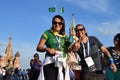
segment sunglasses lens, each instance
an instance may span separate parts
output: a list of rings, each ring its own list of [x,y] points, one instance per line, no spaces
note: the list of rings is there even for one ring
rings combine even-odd
[[[56,24],[61,25],[64,23],[60,22],[53,22],[53,24],[58,25]]]
[[[83,31],[85,29],[77,29],[76,32]]]
[[[57,23],[60,25],[62,25],[62,22]]]

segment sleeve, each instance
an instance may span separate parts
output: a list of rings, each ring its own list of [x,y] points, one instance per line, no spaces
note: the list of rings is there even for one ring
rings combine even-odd
[[[48,39],[47,32],[49,31],[45,31],[41,37],[42,39],[47,40]]]
[[[103,45],[97,37],[94,37],[95,41],[97,44],[99,48],[103,46]]]

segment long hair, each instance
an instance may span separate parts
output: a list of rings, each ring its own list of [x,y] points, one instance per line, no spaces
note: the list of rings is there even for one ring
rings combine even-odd
[[[62,29],[61,29],[59,34],[64,35],[65,33],[65,21],[63,17],[59,15],[55,15],[52,20],[52,28],[51,28],[53,31],[53,23],[55,19],[55,18],[59,18],[63,24],[62,25]]]

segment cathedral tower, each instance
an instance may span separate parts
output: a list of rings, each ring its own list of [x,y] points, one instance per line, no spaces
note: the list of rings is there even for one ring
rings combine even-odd
[[[8,60],[13,57],[12,44],[12,37],[9,37],[9,42],[5,52],[6,54],[6,60]]]
[[[72,14],[72,20],[71,25],[69,31],[69,35],[72,36],[73,36],[74,40],[74,42],[78,40],[77,36],[76,38],[75,30],[74,30],[76,25],[75,22],[74,18],[74,14]]]

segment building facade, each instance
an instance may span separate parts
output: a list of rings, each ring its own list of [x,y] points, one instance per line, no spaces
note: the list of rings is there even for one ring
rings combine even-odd
[[[4,56],[0,56],[0,67],[4,67],[7,68],[5,67],[10,68],[15,68],[13,69],[18,68],[20,69],[20,56],[19,52],[16,52],[15,56],[13,56],[12,43],[12,39],[10,36],[8,44],[5,51],[5,55]]]

